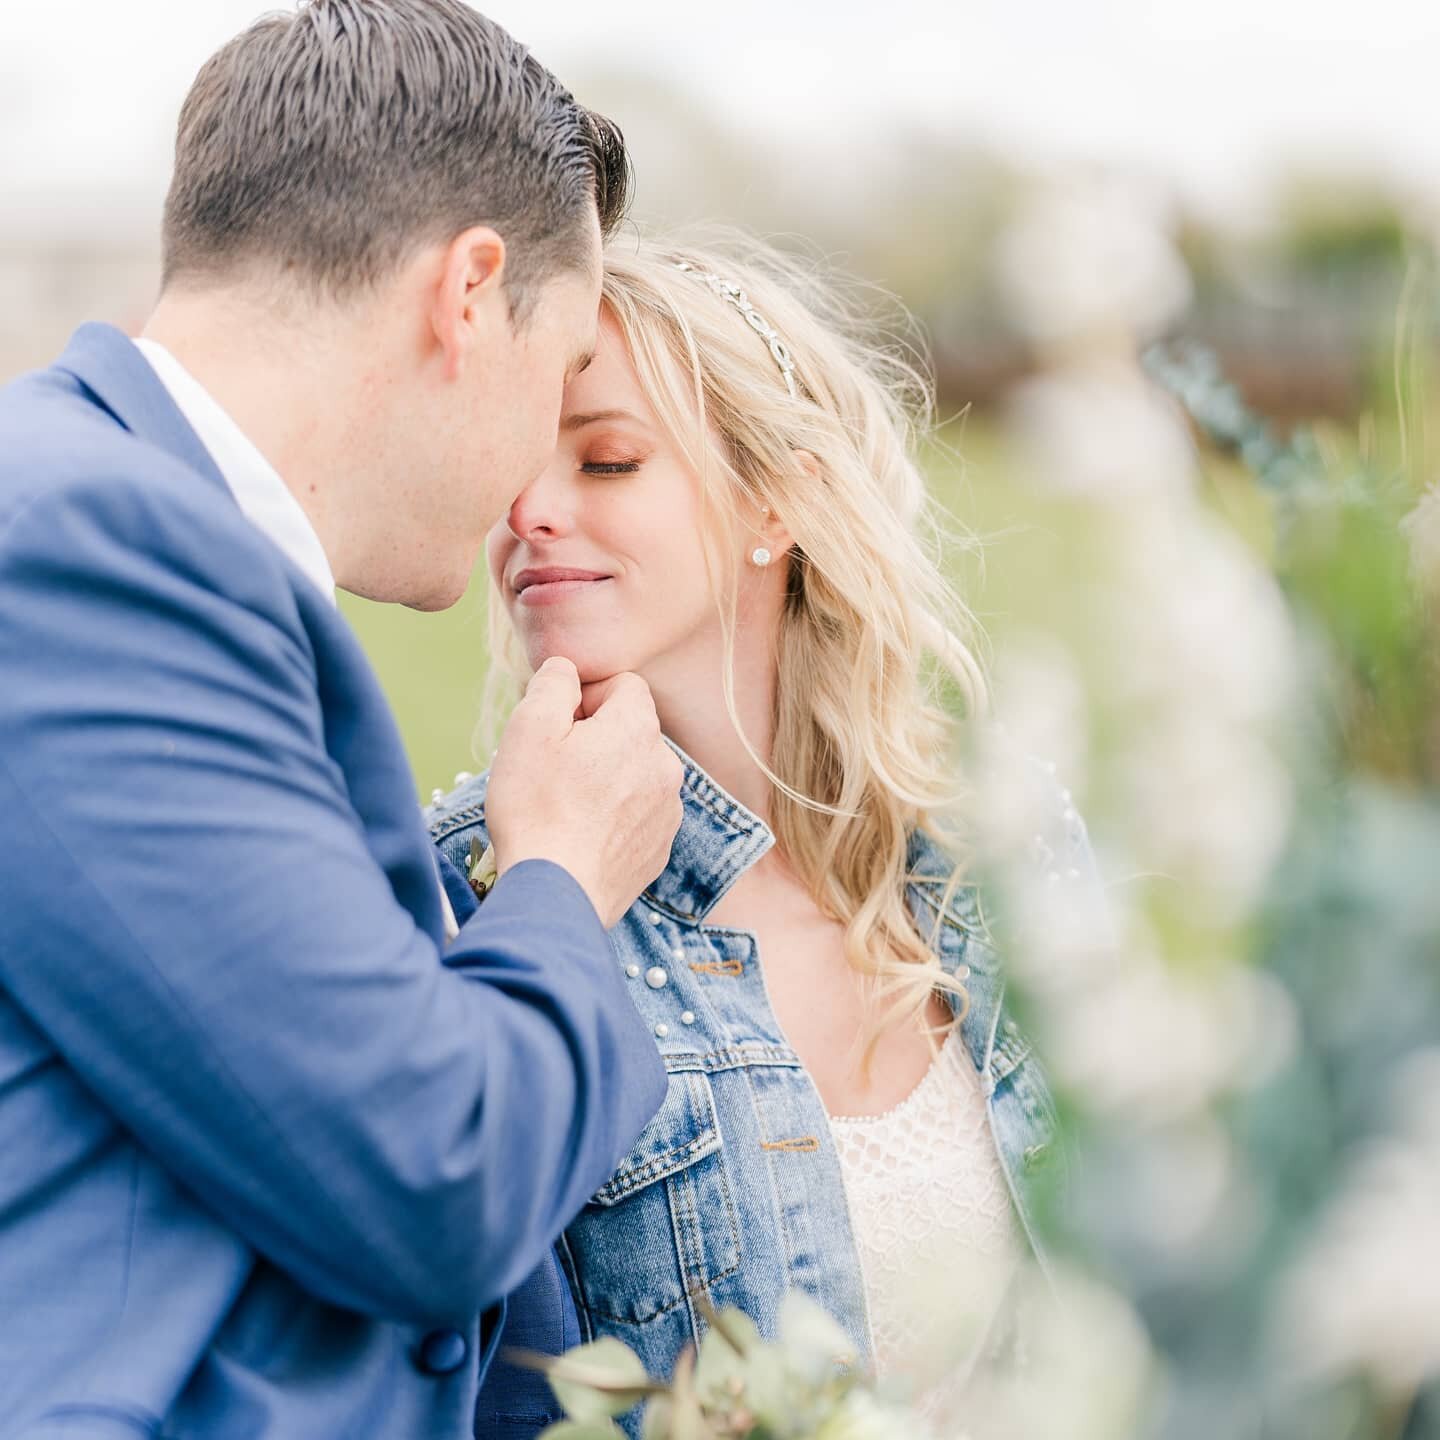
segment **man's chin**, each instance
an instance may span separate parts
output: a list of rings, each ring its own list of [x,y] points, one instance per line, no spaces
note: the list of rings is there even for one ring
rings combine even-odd
[[[434,566],[416,574],[397,569],[379,573],[373,568],[369,573],[336,576],[338,588],[364,599],[380,603],[396,604],[422,612],[442,611],[455,605],[468,590],[472,575],[470,570],[457,567],[450,573]]]
[[[428,590],[421,594],[400,599],[400,603],[414,610],[427,613],[444,611],[454,606],[466,594],[467,583],[442,589]]]
[[[403,592],[392,597],[407,607],[422,612],[437,612],[449,609],[461,600],[469,588],[472,577],[472,570],[458,568],[452,573],[447,574],[439,570],[415,577],[403,586]]]

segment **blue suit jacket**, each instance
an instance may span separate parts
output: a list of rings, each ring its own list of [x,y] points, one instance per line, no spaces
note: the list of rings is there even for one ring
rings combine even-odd
[[[94,1439],[150,1435],[198,1440],[449,1440],[470,1433],[480,1373],[500,1337],[495,1304],[539,1266],[562,1227],[612,1169],[663,1098],[664,1073],[592,907],[565,871],[540,861],[514,867],[444,955],[435,867],[399,738],[374,676],[341,615],[240,513],[221,477],[142,356],[114,329],[86,326],[56,366],[0,389],[0,1437]]]
[[[484,1374],[475,1413],[474,1440],[533,1440],[549,1425],[564,1419],[564,1412],[543,1373],[510,1358],[506,1350],[557,1356],[583,1342],[578,1313],[559,1255],[553,1248],[530,1276],[505,1301],[504,1349],[495,1355]],[[436,855],[455,916],[463,923],[477,910],[477,901],[464,878],[437,848]]]

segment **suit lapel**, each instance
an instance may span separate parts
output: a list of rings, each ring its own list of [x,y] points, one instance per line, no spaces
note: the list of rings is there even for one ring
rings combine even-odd
[[[55,367],[74,376],[106,411],[131,433],[167,452],[228,494],[229,488],[206,447],[201,442],[140,350],[119,330],[107,324],[87,323],[77,330]]]

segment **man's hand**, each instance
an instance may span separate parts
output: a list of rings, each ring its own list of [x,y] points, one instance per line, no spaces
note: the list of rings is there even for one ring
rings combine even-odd
[[[636,674],[623,673],[582,689],[575,666],[567,659],[552,656],[537,670],[503,734],[491,768],[486,817],[500,873],[526,859],[547,859],[564,867],[585,890],[606,928],[614,925],[642,891],[665,868],[682,813],[679,793],[684,767],[664,741],[649,688]]]

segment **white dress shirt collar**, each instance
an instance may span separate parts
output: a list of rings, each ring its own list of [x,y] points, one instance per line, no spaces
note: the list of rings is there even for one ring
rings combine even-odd
[[[312,524],[280,476],[224,409],[164,346],[145,337],[134,341],[214,461],[243,514],[303,572],[333,603],[335,584],[332,570]]]

